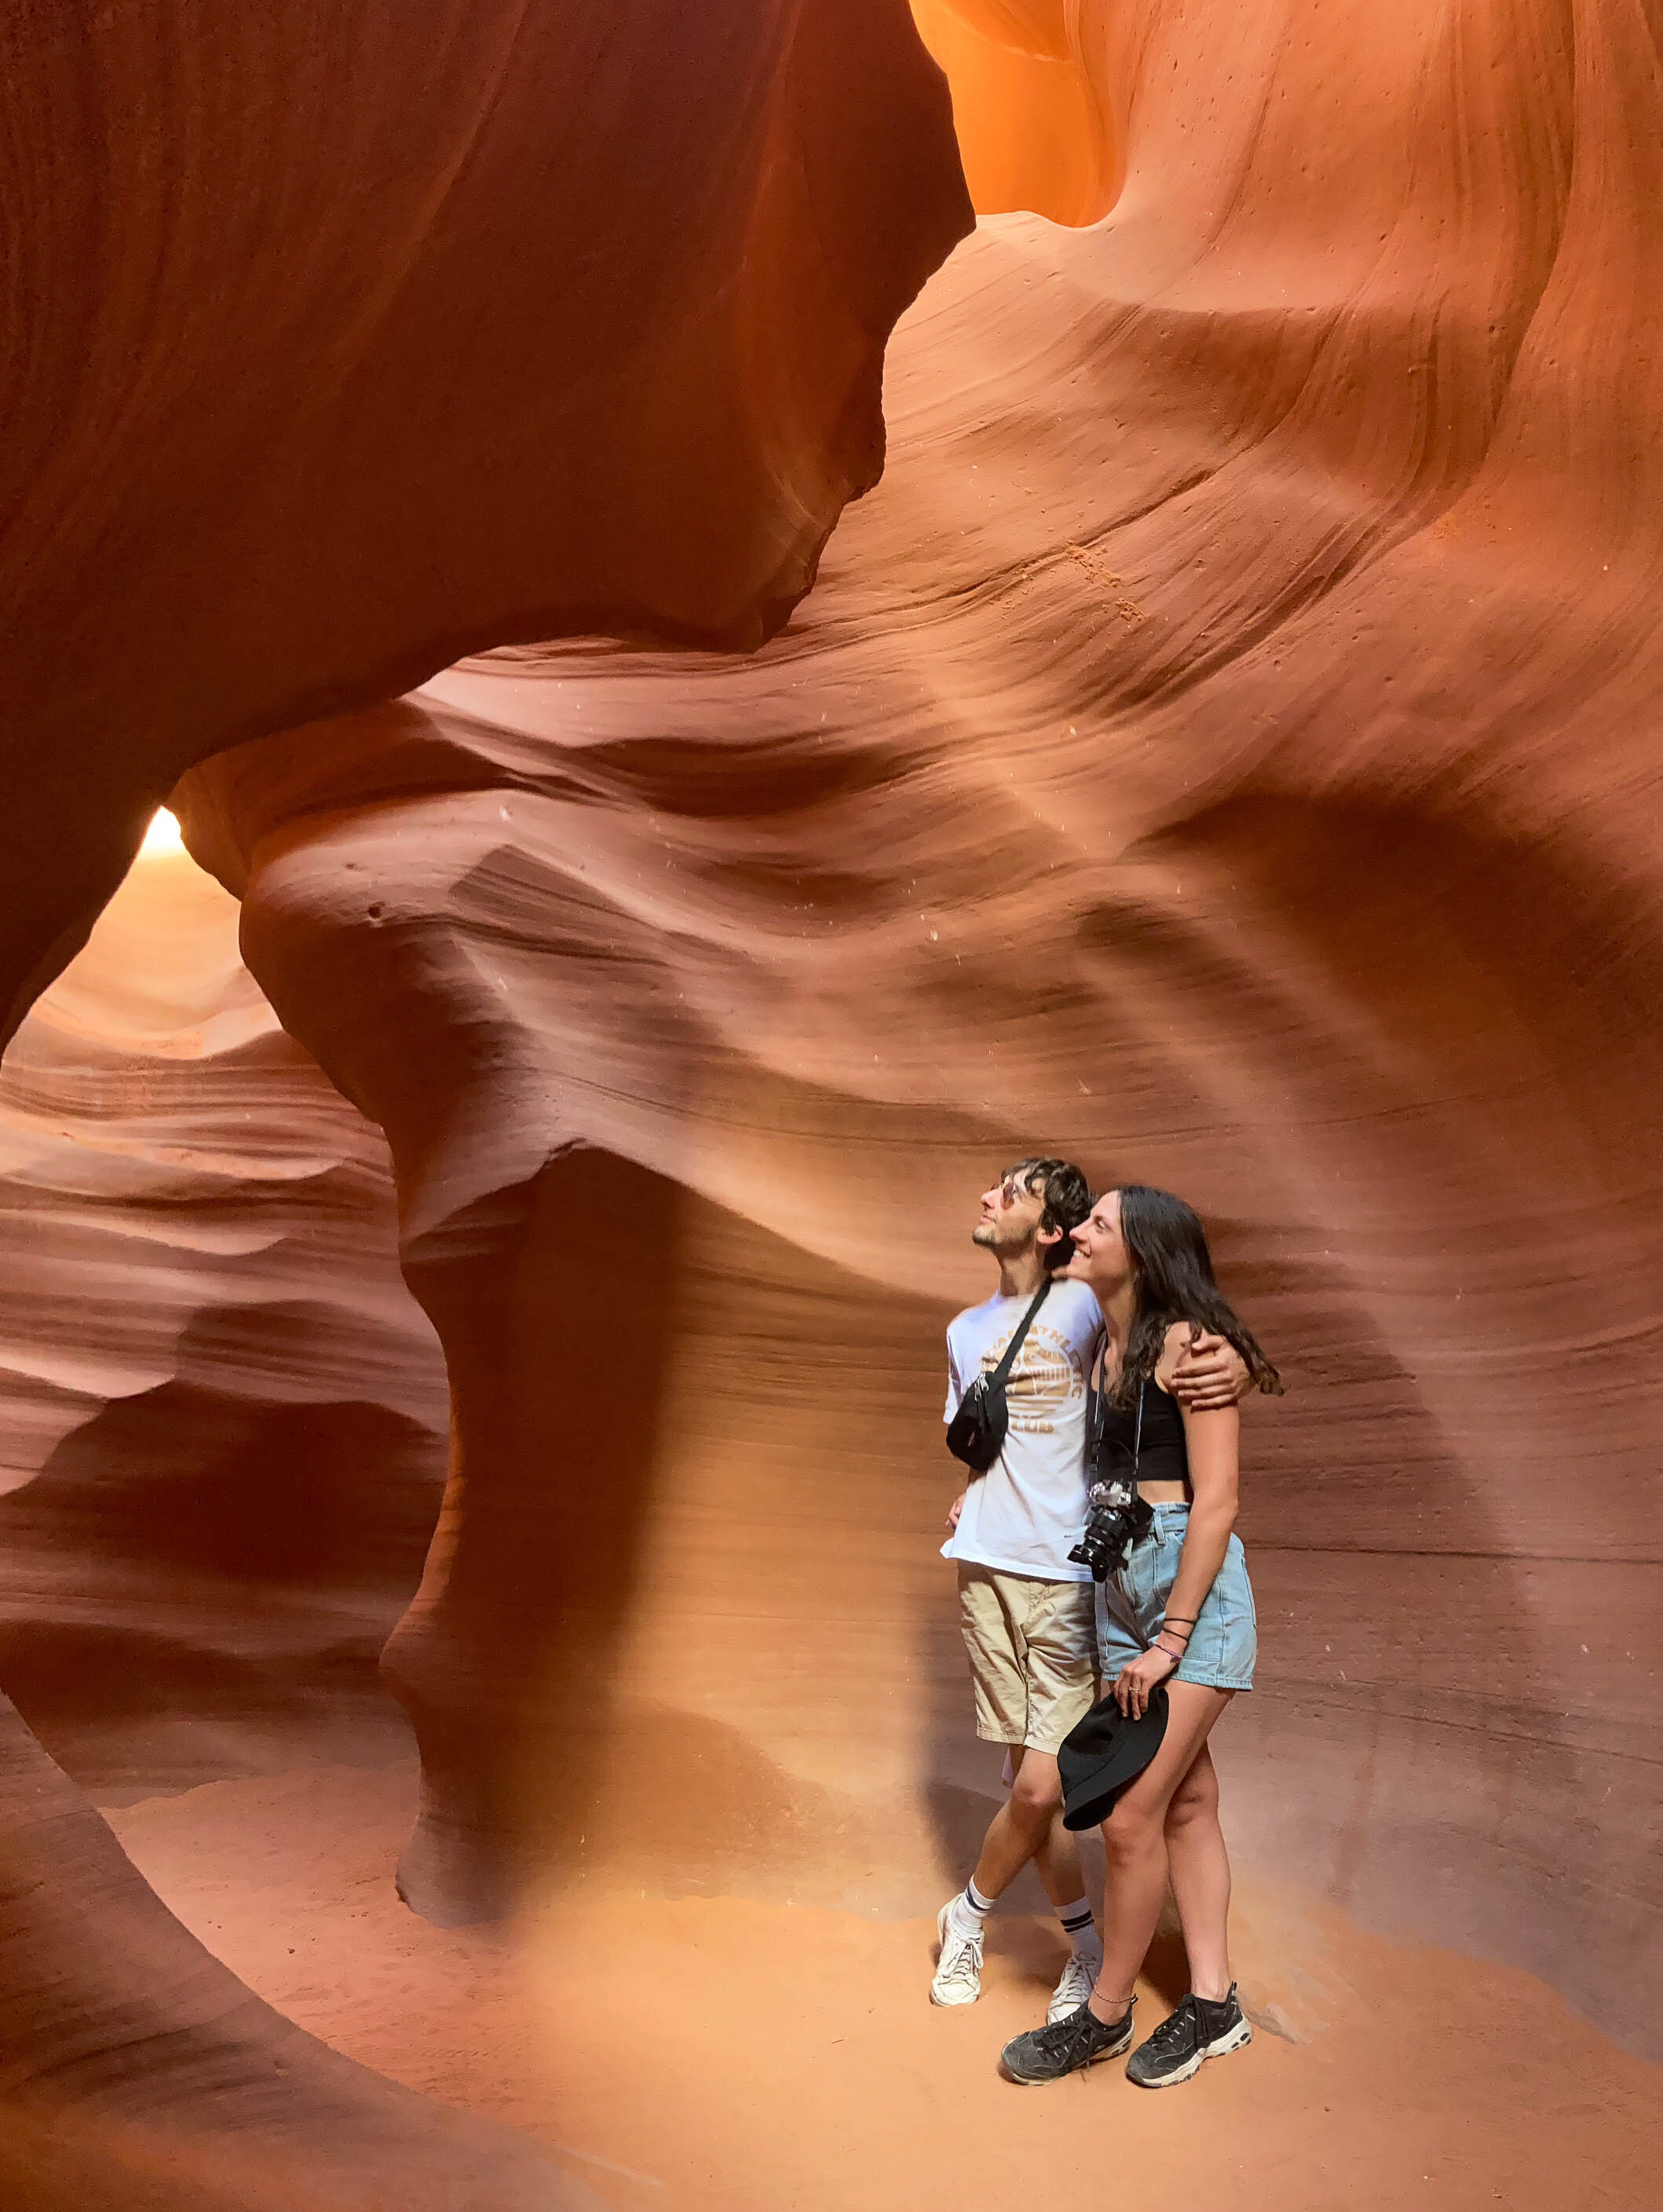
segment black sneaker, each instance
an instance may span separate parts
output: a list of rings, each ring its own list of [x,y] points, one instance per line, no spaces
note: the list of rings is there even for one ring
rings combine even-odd
[[[1019,2035],[1005,2046],[1001,2057],[1011,2079],[1025,2086],[1047,2083],[1126,2050],[1133,2037],[1132,2014],[1130,2006],[1122,2018],[1107,2025],[1097,2019],[1086,2004],[1060,2020]]]
[[[1159,2025],[1128,2062],[1126,2074],[1138,2086],[1156,2088],[1179,2084],[1197,2074],[1205,2060],[1240,2050],[1252,2040],[1252,2029],[1241,2010],[1234,1983],[1223,2001],[1209,2001],[1187,1994],[1173,2014]]]

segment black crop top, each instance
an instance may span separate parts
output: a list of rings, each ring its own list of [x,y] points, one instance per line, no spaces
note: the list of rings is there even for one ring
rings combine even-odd
[[[1177,1401],[1152,1380],[1144,1386],[1141,1443],[1137,1459],[1138,1482],[1188,1482],[1189,1474],[1185,1431]],[[1088,1472],[1091,1480],[1130,1476],[1137,1433],[1138,1404],[1124,1409],[1108,1402],[1102,1407],[1100,1431],[1098,1393],[1094,1389],[1088,1411],[1088,1437],[1098,1439],[1097,1463]]]

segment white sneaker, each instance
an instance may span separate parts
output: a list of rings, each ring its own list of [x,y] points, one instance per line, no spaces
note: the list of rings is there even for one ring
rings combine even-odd
[[[983,1962],[983,1940],[980,1932],[971,1936],[961,1934],[952,1921],[952,1900],[940,1909],[938,1917],[939,1951],[938,1967],[930,1988],[931,2002],[939,2006],[961,2006],[976,2002],[980,1993],[980,1976]]]
[[[1053,2023],[1078,2010],[1089,1999],[1102,1964],[1102,1949],[1094,1949],[1083,1955],[1072,1951],[1049,2002],[1047,2016],[1047,2023]]]

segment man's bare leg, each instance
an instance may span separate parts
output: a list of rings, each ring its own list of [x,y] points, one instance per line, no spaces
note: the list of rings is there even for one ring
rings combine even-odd
[[[1009,1748],[1014,1778],[1008,1797],[990,1824],[972,1880],[979,1894],[992,1900],[1002,1893],[1031,1858],[1035,1861],[1047,1896],[1053,1905],[1066,1905],[1083,1893],[1083,1876],[1077,1843],[1062,1824],[1062,1789],[1056,1755],[1013,1745]]]
[[[979,1993],[983,1928],[986,1910],[1032,1858],[1070,1944],[1070,1959],[1053,1997],[1050,2017],[1085,2002],[1102,1955],[1084,1893],[1078,1844],[1062,1822],[1062,1790],[1055,1754],[1013,1745],[1008,1748],[1014,1774],[1009,1796],[990,1825],[968,1889],[944,1908],[938,1923],[943,1948],[931,1996],[939,2004],[969,2002]]]

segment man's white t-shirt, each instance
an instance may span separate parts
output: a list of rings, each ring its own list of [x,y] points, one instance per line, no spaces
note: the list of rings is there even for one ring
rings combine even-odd
[[[1006,1383],[1009,1425],[1003,1451],[984,1475],[966,1468],[968,1488],[958,1526],[942,1549],[943,1556],[1030,1577],[1079,1582],[1090,1580],[1089,1569],[1066,1558],[1082,1534],[1085,1513],[1085,1429],[1089,1381],[1102,1336],[1102,1314],[1093,1293],[1082,1283],[1055,1281],[1035,1318]],[[944,1418],[950,1423],[970,1381],[996,1366],[1031,1300],[996,1296],[955,1317],[947,1332],[949,1384]]]

